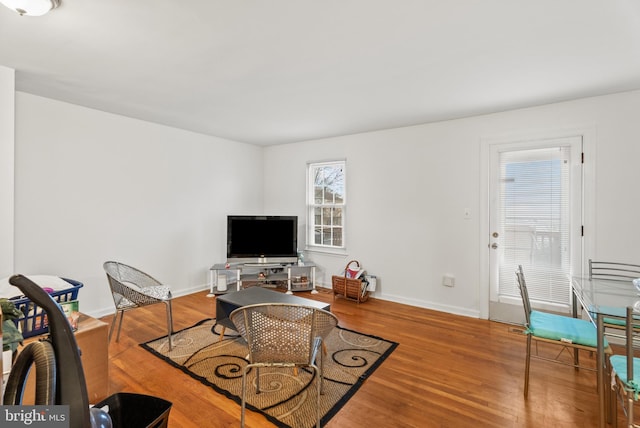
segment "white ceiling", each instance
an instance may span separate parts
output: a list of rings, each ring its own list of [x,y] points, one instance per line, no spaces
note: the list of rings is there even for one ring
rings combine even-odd
[[[287,143],[430,122],[640,88],[640,0],[261,0],[63,0],[61,6],[44,17],[21,17],[0,5],[0,64],[16,70],[16,90],[140,119],[243,142],[260,145]]]

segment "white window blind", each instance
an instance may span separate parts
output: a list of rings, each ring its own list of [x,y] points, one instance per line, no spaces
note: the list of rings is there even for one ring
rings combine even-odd
[[[516,265],[523,265],[526,280],[531,300],[564,305],[568,304],[570,295],[568,276],[570,269],[570,147],[556,147],[552,148],[503,152],[500,155],[499,230],[501,230],[501,257],[498,290],[498,295],[520,298],[514,272]]]

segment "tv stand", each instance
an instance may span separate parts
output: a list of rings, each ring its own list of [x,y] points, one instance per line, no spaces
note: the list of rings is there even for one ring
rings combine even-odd
[[[301,265],[294,263],[223,263],[210,266],[208,282],[210,292],[208,296],[213,296],[239,290],[252,286],[259,286],[267,288],[275,288],[281,285],[285,285],[287,289],[287,294],[291,294],[295,291],[310,291],[316,295],[315,282],[315,263],[305,263]]]
[[[282,263],[278,263],[255,262],[251,263],[244,263],[243,266],[246,267],[257,267],[272,268],[279,267],[283,265]]]

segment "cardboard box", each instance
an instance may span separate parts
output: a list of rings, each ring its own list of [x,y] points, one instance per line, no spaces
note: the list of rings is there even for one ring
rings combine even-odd
[[[96,403],[107,397],[109,384],[108,375],[108,324],[104,322],[85,315],[81,314],[78,324],[78,329],[75,333],[77,343],[81,353],[81,359],[83,366],[87,387],[89,403]]]
[[[80,314],[78,325],[78,329],[75,333],[76,341],[81,353],[81,359],[83,367],[87,389],[89,403],[93,404],[105,399],[108,395],[108,324],[102,321],[95,319],[84,314]],[[32,369],[29,374],[23,397],[23,404],[27,405],[35,403],[35,369]],[[39,336],[25,340],[25,345],[34,340],[38,340],[45,336]]]
[[[79,300],[71,300],[73,301],[60,302],[59,304],[68,320],[74,332],[78,330],[78,323],[80,315],[79,308]]]

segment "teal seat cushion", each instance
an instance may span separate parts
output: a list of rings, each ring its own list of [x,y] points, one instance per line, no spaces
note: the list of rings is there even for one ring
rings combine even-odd
[[[621,327],[626,325],[626,323],[624,320],[609,318],[604,317],[606,318],[603,318],[603,322],[606,324],[621,326]]]
[[[593,308],[589,310],[595,319],[598,315],[598,313],[607,314],[603,317],[603,322],[606,324],[621,326],[622,327],[626,325],[626,320],[624,319],[626,316],[626,308],[604,306],[600,306],[598,311],[595,311]],[[617,318],[610,318],[606,316],[607,315],[620,317],[623,319]],[[634,315],[634,319],[640,319],[640,317]]]
[[[637,395],[640,391],[640,358],[633,358],[633,368],[634,378],[629,382],[627,371],[627,360],[625,355],[615,355],[610,357],[610,363],[613,370],[623,383],[631,390],[635,393],[637,400]]]
[[[597,332],[595,327],[590,321],[559,315],[536,311],[532,311],[530,318],[530,325],[527,332],[533,336],[587,346],[593,347],[597,347]],[[605,338],[604,347],[608,346]]]

